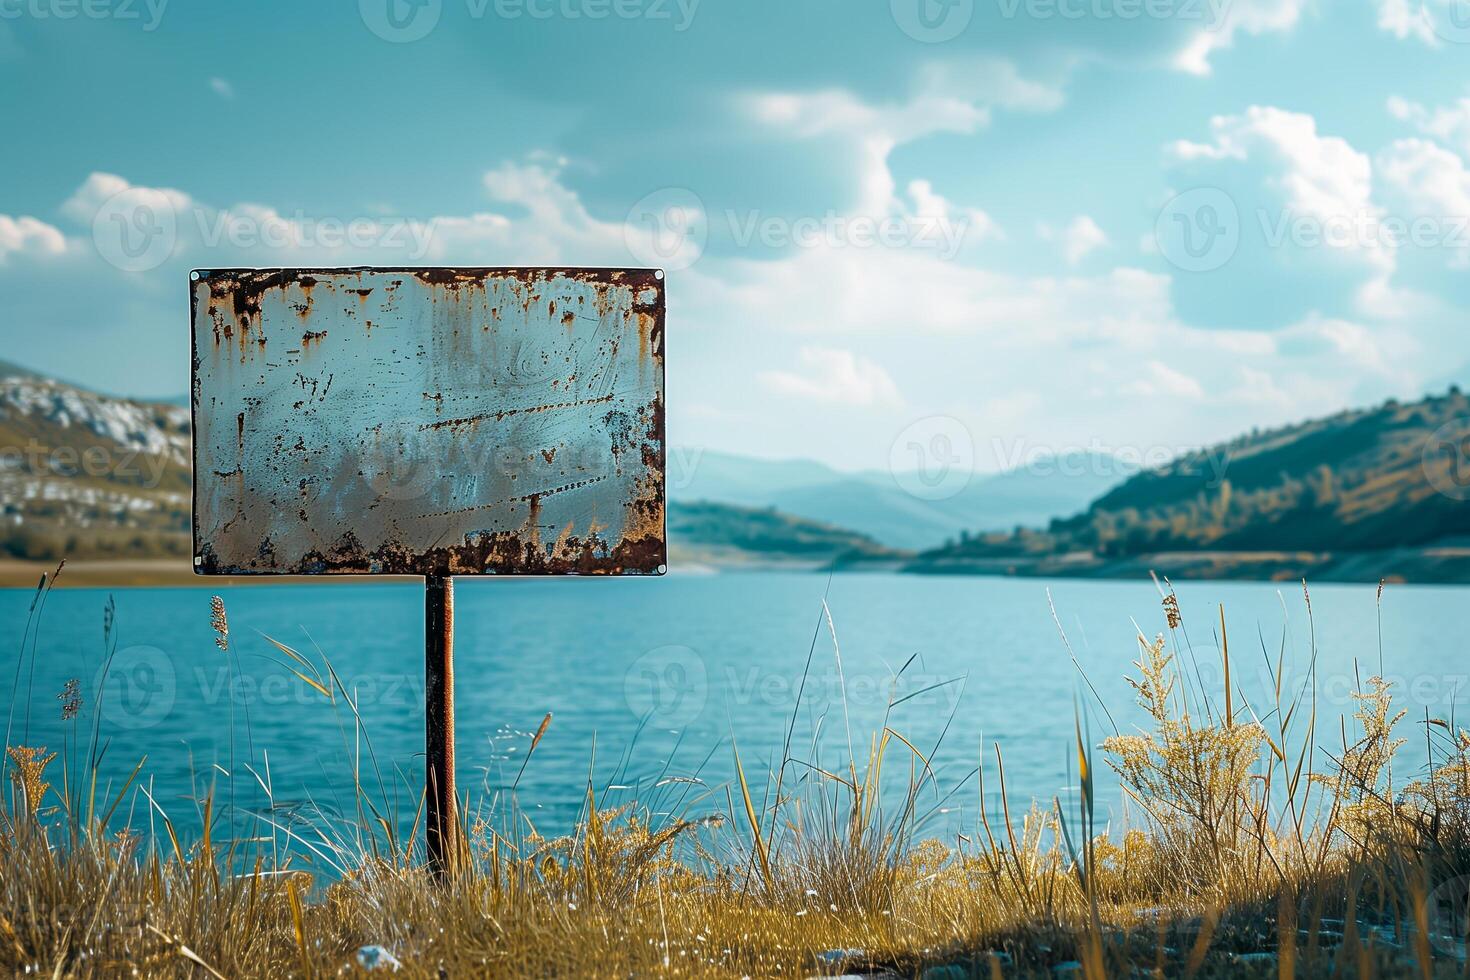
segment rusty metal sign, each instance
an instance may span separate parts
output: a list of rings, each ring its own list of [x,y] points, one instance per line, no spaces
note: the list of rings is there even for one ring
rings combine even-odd
[[[650,270],[557,269],[363,269],[201,270],[191,274],[194,455],[194,565],[200,574],[650,574],[665,570],[664,285],[662,273]]]

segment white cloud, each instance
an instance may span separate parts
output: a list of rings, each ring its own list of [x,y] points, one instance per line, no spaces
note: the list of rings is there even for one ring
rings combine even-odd
[[[172,211],[177,215],[187,210],[195,204],[188,194],[174,189],[146,187],[132,184],[123,177],[103,172],[93,172],[86,180],[60,208],[63,214],[89,229],[100,209],[111,199],[126,192],[130,194],[129,200],[135,201],[141,206],[152,207],[159,211]]]
[[[1415,215],[1431,215],[1449,220],[1470,219],[1470,171],[1458,155],[1431,142],[1417,139],[1397,140],[1378,155],[1377,164],[1384,184],[1402,196]]]
[[[93,173],[62,206],[61,212],[91,235],[94,220],[107,203],[125,194],[130,208],[171,216],[177,243],[173,250],[178,265],[329,263],[406,261],[496,264],[630,264],[630,248],[650,236],[650,229],[593,218],[575,193],[560,182],[560,168],[565,161],[537,156],[527,161],[506,163],[483,174],[481,186],[489,203],[527,212],[516,218],[490,211],[444,216],[396,217],[379,214],[282,213],[267,205],[239,201],[222,207],[204,203],[177,189],[135,185],[115,174]]]
[[[1439,39],[1435,33],[1432,20],[1423,0],[1377,0],[1377,26],[1401,40],[1414,38],[1432,47],[1439,46]]]
[[[798,351],[798,361],[807,370],[803,373],[781,370],[764,371],[758,376],[761,383],[776,393],[829,404],[857,407],[901,407],[903,402],[896,385],[885,369],[874,361],[844,349],[804,346]]]
[[[213,77],[209,79],[209,87],[215,94],[224,99],[232,101],[235,97],[235,91],[232,84],[226,79],[219,77]]]
[[[994,107],[1020,111],[1050,111],[1060,107],[1064,98],[1057,87],[1023,78],[1010,61],[994,59],[930,64],[918,74],[914,94],[905,100],[880,104],[868,103],[846,89],[829,89],[807,92],[776,92],[748,93],[738,97],[737,106],[747,118],[770,130],[801,139],[827,137],[845,140],[857,168],[860,198],[852,210],[864,214],[885,214],[898,208],[895,180],[887,162],[896,147],[938,133],[972,134],[989,125]]]
[[[0,214],[0,263],[4,262],[8,254],[21,253],[40,255],[60,255],[66,251],[66,238],[60,230],[33,217],[25,216],[16,217]]]
[[[1212,141],[1203,143],[1176,141],[1169,149],[1178,162],[1197,171],[1213,165],[1233,168],[1235,194],[1244,236],[1258,236],[1274,256],[1268,265],[1279,272],[1283,266],[1279,249],[1295,247],[1303,261],[1320,262],[1307,257],[1308,251],[1356,268],[1364,275],[1354,296],[1361,312],[1391,310],[1409,301],[1389,287],[1397,265],[1393,248],[1373,230],[1379,228],[1386,211],[1373,197],[1373,161],[1345,139],[1320,133],[1314,116],[1267,106],[1251,106],[1244,114],[1215,116],[1211,119]],[[1230,183],[1223,170],[1220,182]]]
[[[1249,405],[1288,417],[1297,411],[1298,399],[1280,383],[1270,371],[1244,364],[1237,367],[1234,383],[1231,387],[1230,401],[1244,405]]]
[[[746,97],[746,109],[753,120],[794,137],[807,138],[838,135],[851,143],[850,152],[856,161],[861,198],[854,210],[867,214],[885,214],[891,209],[897,185],[887,163],[890,154],[898,145],[939,132],[970,133],[989,124],[990,109],[947,96],[922,94],[908,103],[882,107],[869,105],[845,90],[830,90],[806,94],[770,93]]]
[[[1470,97],[1460,99],[1449,106],[1430,109],[1421,104],[1395,96],[1388,99],[1388,110],[1397,119],[1411,123],[1423,134],[1431,136],[1458,149],[1463,153],[1470,154]]]
[[[997,58],[979,58],[929,62],[918,73],[918,87],[921,92],[959,92],[964,97],[986,105],[993,105],[1010,111],[1051,112],[1062,108],[1066,97],[1057,85],[1023,77],[1013,61]]]
[[[738,449],[812,454],[809,430],[801,442],[781,411],[755,409],[748,389],[752,378],[767,392],[828,406],[957,416],[981,437],[1003,426],[1035,444],[1070,446],[1095,435],[1116,446],[1144,440],[1189,443],[1233,434],[1236,429],[1319,413],[1361,400],[1359,387],[1372,379],[1368,398],[1402,378],[1422,379],[1427,357],[1381,331],[1328,322],[1294,333],[1246,329],[1196,329],[1180,321],[1171,301],[1171,276],[1127,267],[1090,275],[1030,276],[1003,273],[969,261],[945,260],[932,250],[816,245],[770,256],[705,254],[693,267],[671,274],[670,325],[682,338],[670,347],[670,399],[703,407],[670,420],[675,440]],[[179,213],[181,246],[168,265],[149,275],[123,275],[102,265],[92,247],[69,250],[66,282],[83,284],[76,290],[42,287],[55,300],[30,312],[32,323],[83,322],[105,302],[127,338],[121,349],[163,349],[175,290],[157,287],[180,281],[190,265],[391,263],[403,257],[387,248],[325,250],[312,242],[302,221],[257,204],[203,205],[178,189],[136,188],[121,177],[94,173],[62,209],[88,233],[99,203],[126,190]],[[482,178],[483,205],[476,212],[419,218],[414,226],[433,230],[422,263],[621,265],[643,229],[593,215],[563,177],[564,161],[538,156],[497,166]],[[840,411],[831,416],[833,440],[821,451],[854,464],[882,465],[892,435],[845,421]],[[285,248],[209,246],[199,238],[198,215],[207,226],[283,222]],[[907,187],[906,208],[929,215],[956,212],[923,181]],[[1242,392],[1238,381],[1246,368],[1270,372],[1273,390]],[[996,416],[995,406],[1037,405],[1015,418]],[[773,364],[771,353],[796,347],[795,364]],[[1373,356],[1395,367],[1392,374],[1364,367]]]
[[[988,212],[978,208],[954,206],[949,200],[935,192],[929,181],[917,179],[910,182],[907,187],[908,201],[897,202],[903,214],[913,229],[917,240],[932,244],[938,243],[944,258],[952,258],[960,245],[977,243],[989,240],[1002,240],[1006,237],[1003,230]]]
[[[833,133],[874,132],[895,141],[904,142],[937,132],[969,133],[990,122],[990,108],[949,94],[922,91],[906,102],[877,105],[864,102],[856,94],[844,89],[827,89],[805,93],[783,92],[756,93],[740,97],[750,117],[763,125],[783,130],[793,136],[806,138]]]
[[[1361,325],[1338,319],[1313,320],[1308,327],[1333,346],[1337,352],[1346,356],[1360,365],[1370,369],[1380,369],[1384,363],[1383,353],[1369,329]]]
[[[1156,397],[1183,398],[1194,400],[1203,399],[1205,395],[1204,389],[1197,379],[1154,358],[1144,363],[1142,373],[1125,385],[1123,390],[1130,395],[1148,398]]]
[[[757,320],[774,328],[803,333],[984,336],[997,350],[1071,338],[1126,336],[1170,317],[1169,277],[1124,267],[1096,277],[1017,277],[917,250],[820,248],[801,249],[779,262],[744,259],[703,260],[699,269],[711,274],[710,290],[701,295],[702,304],[740,320]]]
[[[1368,156],[1356,150],[1343,138],[1319,134],[1314,116],[1266,106],[1252,106],[1242,115],[1217,116],[1210,120],[1215,142],[1206,145],[1178,141],[1172,148],[1179,160],[1264,158],[1278,167],[1273,179],[1294,209],[1319,216],[1350,214],[1371,208],[1371,165]]]
[[[1431,142],[1417,139],[1397,140],[1378,155],[1377,166],[1383,183],[1394,203],[1402,206],[1408,230],[1405,234],[1409,245],[1432,250],[1447,257],[1448,264],[1457,268],[1470,267],[1470,170],[1458,155]]]
[[[1351,309],[1325,311],[1378,320],[1402,320],[1443,315],[1447,309],[1425,282],[1426,273],[1444,284],[1443,267],[1470,268],[1470,170],[1461,156],[1428,139],[1399,139],[1370,157],[1343,138],[1321,133],[1312,115],[1255,105],[1242,115],[1214,117],[1211,142],[1173,144],[1174,157],[1199,177],[1204,167],[1203,182],[1230,186],[1241,215],[1242,240],[1253,235],[1260,246],[1256,268],[1236,260],[1237,275],[1247,269],[1286,279],[1293,276],[1315,295],[1308,305],[1328,304],[1335,279],[1343,279],[1338,294],[1352,297]],[[1396,97],[1388,102],[1391,114],[1445,141],[1470,138],[1470,98],[1434,111]]]
[[[1040,237],[1045,241],[1058,243],[1064,258],[1069,265],[1075,266],[1090,253],[1099,248],[1109,244],[1108,236],[1089,215],[1077,215],[1065,228],[1058,230],[1044,224],[1039,227]]]
[[[1196,31],[1174,58],[1174,68],[1197,75],[1211,74],[1210,58],[1216,51],[1232,48],[1237,31],[1253,36],[1290,31],[1298,22],[1307,0],[1230,0],[1222,4],[1206,4],[1197,9],[1205,11],[1208,21]]]
[[[1415,40],[1431,48],[1439,48],[1448,40],[1451,48],[1466,41],[1466,32],[1464,0],[1376,0],[1378,28],[1402,40]]]

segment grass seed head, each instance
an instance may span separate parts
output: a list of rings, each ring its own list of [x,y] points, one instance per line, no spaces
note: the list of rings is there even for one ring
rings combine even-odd
[[[61,716],[63,721],[71,721],[77,717],[83,704],[83,698],[80,691],[80,683],[78,678],[71,678],[66,681],[61,692],[56,696],[61,702]]]
[[[223,651],[227,652],[229,644],[229,630],[224,602],[221,596],[216,595],[211,598],[211,625],[216,635],[216,645]]]
[[[51,785],[44,780],[45,768],[56,758],[56,753],[45,754],[45,747],[14,746],[6,749],[15,766],[10,774],[13,781],[22,794],[25,807],[32,816],[36,815],[45,792]]]

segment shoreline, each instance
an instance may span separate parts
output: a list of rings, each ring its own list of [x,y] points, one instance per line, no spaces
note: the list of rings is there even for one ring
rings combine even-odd
[[[1133,579],[1155,574],[1175,580],[1272,581],[1372,584],[1457,585],[1470,584],[1470,547],[1433,546],[1359,552],[1270,551],[1266,552],[1204,551],[1157,553],[1111,558],[1085,552],[1057,555],[919,560],[904,565],[904,573],[925,575],[987,575],[1007,577],[1048,578]]]
[[[808,571],[853,573],[894,572],[911,575],[1117,580],[1124,581],[1147,579],[1152,573],[1178,581],[1296,582],[1304,578],[1309,582],[1363,584],[1470,585],[1470,550],[1469,546],[1419,548],[1377,552],[1174,552],[1106,559],[1089,553],[1059,555],[941,560],[873,560],[837,563],[748,557],[736,561],[732,555],[690,550],[671,554],[672,574],[704,574]],[[82,560],[68,561],[56,588],[225,587],[319,584],[403,584],[421,581],[413,576],[363,575],[281,576],[197,576],[185,560],[173,559]],[[35,589],[41,575],[54,573],[57,563],[0,558],[0,589]]]

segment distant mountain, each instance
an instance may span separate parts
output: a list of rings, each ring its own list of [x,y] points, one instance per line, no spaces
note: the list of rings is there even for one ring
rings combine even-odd
[[[1385,577],[1424,581],[1470,581],[1470,399],[1454,388],[1448,394],[1403,405],[1397,401],[1239,438],[1183,457],[1163,467],[1137,474],[1071,517],[1054,520],[1044,527],[1010,534],[974,533],[954,545],[922,554],[912,568],[923,571],[982,571],[1021,574],[1128,574],[1153,568],[1177,575],[1295,578],[1300,576],[1370,580]]]
[[[842,479],[843,474],[822,464],[805,459],[785,460],[763,459],[708,450],[687,450],[676,447],[670,450],[669,477],[670,496],[685,500],[715,500],[743,506],[762,507],[771,505],[768,499],[773,490],[783,491],[815,486]]]
[[[977,475],[957,494],[941,500],[925,500],[906,491],[893,473],[879,472],[846,473],[806,460],[770,461],[709,451],[676,453],[671,463],[671,498],[684,501],[713,500],[753,508],[774,507],[789,514],[860,530],[889,548],[914,549],[938,547],[967,528],[1005,529],[1047,522],[1057,516],[1073,513],[1133,472],[1113,457],[1075,454],[1034,461],[1030,466],[996,475]]]

